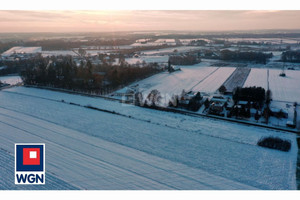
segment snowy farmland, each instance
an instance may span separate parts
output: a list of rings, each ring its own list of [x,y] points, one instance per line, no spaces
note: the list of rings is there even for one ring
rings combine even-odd
[[[0,91],[0,142],[1,168],[10,169],[14,150],[14,142],[46,142],[46,170],[49,175],[46,180],[46,189],[55,189],[55,183],[66,188],[91,189],[296,189],[296,180],[295,176],[297,153],[296,135],[266,129],[204,118],[198,118],[172,113],[168,113],[132,106],[128,106],[112,101],[101,99],[31,88],[16,87]],[[266,136],[277,136],[291,141],[292,147],[288,153],[264,148],[256,146],[257,141]],[[7,183],[14,180],[1,169],[0,189],[11,189]],[[90,105],[107,110],[114,111],[115,114],[88,109],[81,106],[71,105],[66,102],[71,102],[83,105]],[[24,187],[13,186],[14,189],[24,189]]]
[[[136,64],[136,62],[138,62],[142,63],[144,61],[147,63],[167,63],[169,58],[169,56],[167,55],[165,56],[141,56],[137,58],[125,58],[125,61],[130,64]]]
[[[74,52],[70,50],[60,50],[56,51],[43,51],[41,52],[43,57],[60,56],[65,56],[69,55],[72,56],[76,56],[78,55]]]
[[[204,79],[191,90],[196,91],[197,91],[209,93],[215,93],[219,88],[230,76],[235,70],[237,68],[231,67],[221,67],[208,77]]]
[[[12,75],[8,75],[6,76],[0,76],[0,80],[2,83],[11,84],[9,85],[14,85],[22,82],[22,80],[20,76]]]
[[[272,69],[274,70],[269,70],[269,85],[270,89],[272,92],[272,96],[273,100],[283,101],[292,102],[300,102],[300,71],[296,70],[287,70],[285,71],[286,75],[286,77],[282,77],[278,75],[281,73],[281,70]]]
[[[134,83],[139,85],[139,89],[145,96],[149,94],[152,90],[157,89],[162,95],[166,97],[166,101],[163,103],[167,103],[169,98],[173,95],[180,95],[183,90],[188,91],[199,84],[199,82],[208,77],[220,68],[214,67],[195,67],[182,67],[181,70],[173,73],[163,72],[143,80],[136,83]]]
[[[152,90],[157,89],[161,93],[164,98],[162,101],[162,106],[166,106],[170,98],[174,95],[180,95],[183,90],[188,91],[198,91],[207,93],[211,94],[216,92],[218,89],[235,70],[237,68],[231,67],[202,67],[202,64],[198,65],[190,66],[180,66],[181,70],[173,73],[163,72],[133,84],[131,85],[138,85],[139,91],[146,97]]]
[[[166,48],[162,49],[152,50],[141,51],[142,54],[149,55],[163,55],[173,53],[175,51],[180,52],[178,53],[183,53],[188,52],[193,50],[197,50],[202,49],[207,47],[186,46],[181,46],[179,47]]]
[[[278,75],[282,72],[282,70],[276,69],[258,69],[252,68],[250,73],[244,85],[244,87],[254,86],[261,87],[268,89],[268,80],[269,82],[269,89],[271,90],[272,94],[272,99],[275,101],[296,102],[300,102],[300,92],[299,88],[300,84],[300,71],[298,70],[287,70],[285,71],[286,77],[282,77]],[[269,70],[269,74],[268,76],[268,72]]]
[[[255,42],[259,43],[264,42],[264,43],[281,44],[297,44],[299,40],[299,38],[293,38],[295,39],[289,38],[291,39],[283,38],[216,38],[221,40],[225,39],[231,42],[237,42],[241,41],[246,42]]]
[[[252,68],[245,83],[243,87],[253,87],[251,86],[261,87],[265,89],[266,91],[268,88],[268,76],[267,72],[268,70],[266,69]]]
[[[208,65],[204,63],[192,66],[178,66],[182,69],[173,73],[163,72],[143,80],[137,82],[131,85],[138,85],[139,90],[146,96],[153,90],[156,89],[165,97],[165,102],[163,104],[167,103],[169,99],[173,95],[179,95],[183,90],[188,91],[198,91],[210,94],[216,93],[221,85],[229,81],[229,79],[236,69],[235,67],[204,67]],[[282,71],[277,69],[257,68],[251,68],[250,73],[247,67],[241,84],[238,80],[238,77],[235,77],[236,80],[230,80],[230,85],[229,89],[233,90],[237,86],[249,87],[253,86],[262,87],[266,90],[268,89],[268,80],[269,82],[269,87],[272,93],[272,99],[275,101],[298,102],[300,101],[300,92],[299,88],[300,84],[300,70],[286,70],[286,77],[278,76]]]
[[[7,57],[10,56],[15,53],[20,54],[30,54],[41,53],[42,49],[41,47],[28,47],[16,46],[18,47],[14,47],[8,50],[3,53],[2,54],[3,57]]]

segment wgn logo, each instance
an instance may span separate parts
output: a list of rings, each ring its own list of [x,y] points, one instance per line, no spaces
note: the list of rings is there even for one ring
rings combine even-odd
[[[24,143],[20,144],[15,144],[15,184],[45,184],[45,144],[37,143]]]

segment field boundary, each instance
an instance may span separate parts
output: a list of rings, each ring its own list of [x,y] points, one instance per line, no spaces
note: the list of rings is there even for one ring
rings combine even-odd
[[[202,114],[200,113],[195,113],[188,111],[181,110],[172,108],[168,108],[160,107],[154,106],[156,107],[142,107],[145,108],[157,110],[182,114],[197,117],[202,117],[209,118],[226,121],[248,125],[266,128],[269,129],[277,130],[282,131],[294,133],[300,136],[300,130],[294,130],[282,127],[277,127],[261,124],[256,123],[243,120],[227,118],[222,117],[213,115]],[[120,103],[123,103],[128,104],[134,106],[131,102],[127,101],[99,95],[95,95],[78,92],[64,89],[56,88],[52,88],[43,86],[39,86],[25,85],[25,87],[42,89],[46,89],[54,91],[63,92],[73,94],[78,94],[84,96],[92,97],[96,97],[112,101],[116,101]]]
[[[251,69],[252,68],[244,67],[242,68],[236,68],[234,72],[229,76],[223,84],[228,92],[233,92],[236,87],[243,87],[243,86],[247,79],[250,73]]]

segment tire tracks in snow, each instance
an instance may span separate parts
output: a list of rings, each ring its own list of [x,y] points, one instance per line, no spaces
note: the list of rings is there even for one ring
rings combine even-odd
[[[111,163],[105,161],[98,158],[95,158],[87,154],[81,152],[77,150],[70,148],[68,148],[60,144],[47,140],[48,143],[50,143],[55,146],[59,146],[67,151],[71,151],[70,150],[82,155],[82,157],[95,160],[100,163],[108,166],[109,167],[114,168],[120,171],[123,171],[128,172],[152,181],[168,187],[171,189],[180,189],[169,185],[147,177],[143,175],[137,173],[129,169],[126,169]],[[0,123],[1,123],[14,128],[22,131],[34,136],[39,137],[37,138],[45,139],[45,138],[21,128],[10,124],[2,121],[0,121]],[[63,180],[68,183],[72,183],[80,181],[86,181],[84,180],[77,180],[69,181]],[[84,189],[89,189],[87,188],[83,188],[77,185],[75,186]],[[92,179],[88,179],[86,180],[90,180]],[[93,180],[97,180],[99,179],[95,179]]]
[[[197,83],[188,91],[192,91],[193,89],[194,88],[198,85],[205,80],[214,73],[221,68],[219,67],[218,67],[210,73]]]
[[[161,170],[167,173],[175,174],[186,179],[194,181],[199,183],[200,184],[205,185],[210,188],[216,188],[216,186],[209,184],[206,183],[185,175],[184,175],[178,172],[181,170],[172,171],[174,170],[167,170],[151,164],[135,158],[127,156],[123,154],[118,153],[107,149],[84,141],[80,139],[77,139],[73,137],[68,136],[65,134],[63,134],[63,136],[69,138],[77,140],[88,145],[94,146],[95,148],[99,148],[110,153],[114,154],[118,156],[121,156],[130,160],[147,165],[154,168]],[[53,130],[43,126],[38,125],[16,117],[1,113],[1,115],[8,117],[12,119],[19,120],[32,125],[38,127],[42,129],[45,129],[59,135],[62,135],[56,131],[53,131]],[[66,129],[77,132],[79,131],[77,131],[67,128]],[[47,123],[52,123],[44,120],[43,120],[41,121],[45,121]],[[236,180],[233,180],[238,183],[240,183]],[[129,147],[125,146],[125,147],[129,148],[133,148],[131,147]],[[179,188],[172,188],[175,189],[181,189]],[[27,133],[31,133],[29,132],[25,130]],[[100,161],[107,162],[103,160],[102,160]],[[196,168],[192,167],[192,168],[197,169],[199,168]],[[37,135],[32,133],[32,134],[37,136]],[[135,149],[135,150],[140,151],[140,150]],[[156,156],[151,154],[150,154],[152,156]],[[121,168],[127,170],[129,169]],[[150,178],[146,176],[145,178]],[[225,177],[217,176],[223,178]],[[78,133],[85,134],[80,132]],[[94,158],[94,157],[92,158],[97,159],[99,158]],[[111,164],[113,163],[109,163],[107,164]],[[59,125],[54,124],[57,126]],[[21,130],[25,131],[22,129],[21,129]],[[76,181],[71,181],[74,182]],[[163,184],[165,183],[160,183]],[[218,188],[221,189],[223,188]]]
[[[130,115],[127,115],[114,111],[103,109],[96,107],[88,105],[83,105],[76,103],[70,102],[54,99],[31,95],[16,92],[6,91],[1,91],[4,92],[25,96],[47,100],[59,103],[63,103],[68,105],[81,107],[83,108],[90,109],[96,111],[103,112],[128,118],[135,120],[144,122],[149,123],[155,125],[167,127],[173,129],[179,130],[187,132],[191,132],[207,136],[233,142],[248,145],[255,146],[259,147],[259,146],[249,143],[241,141],[233,140],[229,138],[224,138],[224,137],[207,134],[204,133],[200,130],[190,130],[178,127],[175,127],[171,125],[158,123],[156,122],[151,122],[151,120],[137,118]],[[42,120],[46,120],[45,119],[37,117],[34,115],[29,114],[12,109],[10,109],[0,106],[0,108],[22,113]],[[53,123],[57,125],[59,125],[59,124],[52,122]],[[203,117],[201,116],[196,116],[199,117]]]

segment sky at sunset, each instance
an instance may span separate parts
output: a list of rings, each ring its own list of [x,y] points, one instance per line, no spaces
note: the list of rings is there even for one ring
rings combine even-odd
[[[41,11],[37,10],[31,11],[22,11],[0,10],[0,32],[100,32],[123,31],[141,31],[164,30],[195,31],[219,31],[242,30],[280,29],[300,29],[300,11],[289,11],[257,10],[213,11],[195,11],[191,10],[187,11],[178,10],[174,11],[148,10],[131,10],[113,11],[105,10],[99,11],[93,10],[83,11],[71,10]]]

